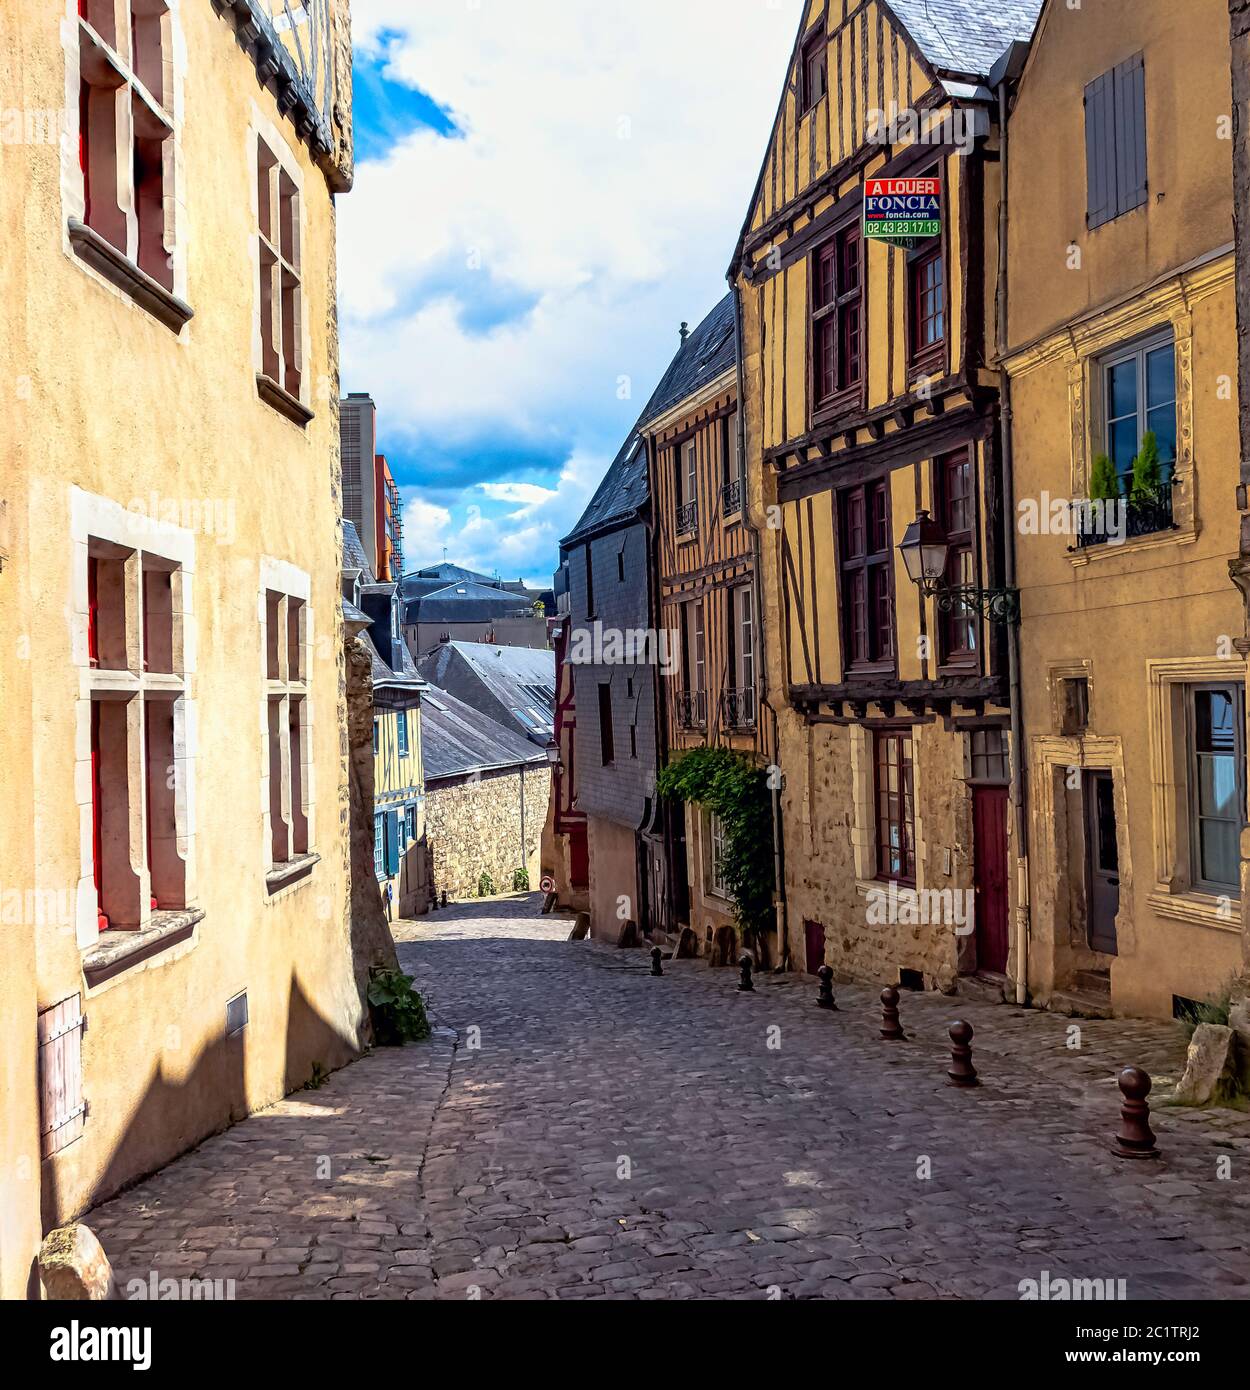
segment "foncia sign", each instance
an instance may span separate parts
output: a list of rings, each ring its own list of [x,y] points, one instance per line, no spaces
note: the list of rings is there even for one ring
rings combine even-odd
[[[940,236],[942,231],[941,210],[941,180],[938,176],[917,178],[868,178],[865,183],[864,212],[864,236],[869,239],[907,243],[915,240]]]

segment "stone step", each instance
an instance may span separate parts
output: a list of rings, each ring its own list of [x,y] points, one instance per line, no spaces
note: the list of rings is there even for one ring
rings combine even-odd
[[[981,1002],[993,1004],[1003,1004],[1009,996],[1010,982],[1006,976],[986,973],[982,974],[961,976],[956,980],[956,992],[959,996]]]
[[[1090,994],[1074,990],[1068,991],[1057,991],[1051,995],[1049,1006],[1051,1011],[1071,1016],[1091,1018],[1110,1019],[1113,1015],[1109,996]]]
[[[1110,998],[1111,990],[1110,969],[1106,970],[1081,970],[1076,972],[1075,979],[1076,986],[1079,993],[1093,997],[1101,997]]]

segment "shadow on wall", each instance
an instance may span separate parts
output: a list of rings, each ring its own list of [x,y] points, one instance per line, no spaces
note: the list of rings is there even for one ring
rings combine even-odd
[[[144,1178],[251,1114],[247,1107],[246,1074],[249,1027],[245,1025],[236,1035],[218,1037],[203,1051],[185,1080],[168,1080],[161,1065],[134,1107],[131,1120],[86,1199],[72,1211],[63,1210],[56,1179],[56,1157],[41,1162],[41,1216],[44,1233],[75,1218]],[[302,1088],[312,1077],[315,1063],[324,1074],[337,1070],[360,1056],[355,1041],[325,1019],[310,1001],[294,975],[289,988],[283,1071],[283,1095]],[[37,1260],[32,1266],[28,1287],[31,1298],[39,1298]],[[75,1145],[90,1141],[90,1118],[85,1132]]]

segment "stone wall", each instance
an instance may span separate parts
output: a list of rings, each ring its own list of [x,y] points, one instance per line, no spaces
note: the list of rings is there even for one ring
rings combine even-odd
[[[479,780],[464,778],[427,784],[426,823],[434,892],[454,900],[477,897],[480,875],[489,873],[497,893],[511,892],[514,872],[522,866],[521,839],[521,775],[519,767],[500,772],[483,774]],[[548,812],[551,782],[550,768],[545,763],[529,766],[524,773],[525,846],[524,865],[529,871],[531,888],[537,890],[541,877],[541,839]]]

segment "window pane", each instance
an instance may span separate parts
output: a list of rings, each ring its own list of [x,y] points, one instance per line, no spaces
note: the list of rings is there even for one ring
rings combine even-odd
[[[1146,363],[1147,393],[1147,408],[1151,410],[1162,405],[1172,405],[1175,400],[1175,354],[1172,345],[1157,349],[1147,354]]]
[[[1162,462],[1173,463],[1176,456],[1176,440],[1177,434],[1175,406],[1170,404],[1148,412],[1146,425],[1147,431],[1153,431],[1157,438],[1159,455]]]
[[[1233,823],[1220,821],[1205,821],[1200,828],[1201,875],[1203,879],[1211,883],[1237,886],[1239,882],[1238,830]]]
[[[1109,450],[1112,461],[1118,473],[1123,475],[1131,471],[1132,462],[1138,451],[1138,428],[1136,415],[1125,420],[1112,424],[1110,429]]]
[[[1137,416],[1137,359],[1131,359],[1108,368],[1108,414],[1110,419],[1115,420],[1125,416]]]
[[[1198,753],[1232,753],[1235,749],[1234,706],[1231,692],[1224,690],[1200,690],[1195,693],[1196,745]]]
[[[1200,755],[1198,766],[1199,788],[1199,810],[1201,815],[1235,819],[1239,813],[1236,763],[1233,757]]]

